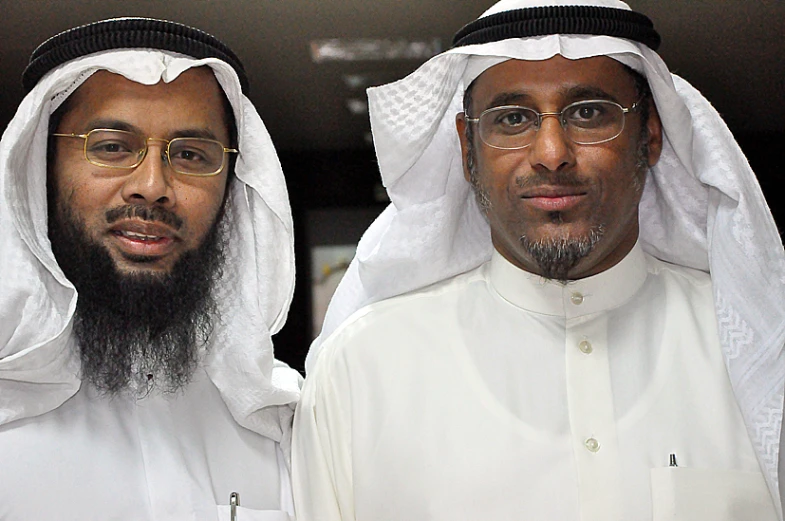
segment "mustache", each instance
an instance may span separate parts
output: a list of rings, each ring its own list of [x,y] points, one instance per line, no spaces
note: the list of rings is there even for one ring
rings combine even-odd
[[[105,215],[107,223],[111,224],[122,218],[131,219],[133,218],[149,222],[160,222],[167,225],[175,230],[179,230],[183,225],[183,220],[178,216],[172,212],[159,206],[138,205],[124,205],[108,210]]]
[[[515,184],[518,188],[524,189],[538,187],[545,185],[552,185],[568,187],[583,187],[589,185],[575,174],[571,172],[566,172],[558,171],[556,172],[533,172],[529,175],[516,177]]]

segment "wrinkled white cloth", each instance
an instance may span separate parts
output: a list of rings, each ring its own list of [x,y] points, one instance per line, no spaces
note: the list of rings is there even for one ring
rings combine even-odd
[[[93,387],[85,385],[63,404],[45,414],[0,425],[0,518],[4,521],[48,520],[67,521],[104,521],[111,518],[132,521],[230,521],[229,502],[232,491],[238,493],[243,510],[239,520],[289,521],[293,511],[291,484],[286,458],[278,442],[242,427],[234,420],[219,391],[203,369],[199,369],[185,391],[174,395],[152,393],[140,400],[130,394],[109,399],[97,393]]]
[[[203,362],[203,368],[238,425],[278,443],[288,459],[293,411],[299,396],[299,373],[274,360],[271,336],[283,326],[294,289],[294,258],[292,220],[283,173],[269,134],[251,102],[243,95],[236,74],[228,64],[216,59],[199,60],[168,52],[135,49],[102,52],[71,61],[49,72],[25,98],[0,141],[0,245],[0,312],[0,427],[51,412],[75,395],[80,387],[78,358],[75,354],[71,329],[78,294],[55,262],[47,235],[46,180],[46,150],[49,115],[96,70],[108,70],[145,85],[171,81],[189,67],[210,66],[229,100],[237,123],[240,153],[236,165],[236,177],[228,198],[231,219],[224,274],[216,289],[220,315]]]
[[[640,240],[645,251],[667,262],[711,273],[720,340],[731,383],[769,486],[777,496],[777,472],[785,383],[785,253],[774,222],[757,181],[736,141],[709,102],[683,79],[671,74],[659,56],[645,45],[605,36],[552,35],[454,48],[434,57],[405,79],[368,90],[370,118],[382,177],[392,203],[362,236],[356,254],[327,311],[323,330],[310,349],[305,369],[311,370],[324,342],[354,311],[374,302],[423,287],[473,269],[490,258],[492,250],[488,226],[463,175],[454,117],[462,108],[462,97],[470,76],[464,76],[471,56],[541,60],[560,54],[571,59],[608,55],[642,72],[648,79],[663,125],[665,141],[661,159],[649,172],[640,208]],[[482,16],[512,9],[546,5],[597,5],[629,9],[626,3],[615,0],[502,0]]]
[[[703,272],[665,263],[646,255],[638,243],[622,261],[602,273],[564,285],[518,269],[496,252],[479,268],[434,285],[368,306],[354,315],[331,336],[307,381],[295,420],[293,476],[299,521],[368,521],[514,519],[604,521],[652,520],[775,521],[778,515],[732,391],[720,349],[709,276]],[[706,508],[685,508],[682,496],[700,498],[704,504],[708,493],[718,516],[706,516]],[[668,467],[673,453],[680,467],[660,476]],[[659,517],[662,508],[673,510],[675,517]],[[673,492],[667,478],[683,480]],[[715,476],[709,488],[705,476]]]

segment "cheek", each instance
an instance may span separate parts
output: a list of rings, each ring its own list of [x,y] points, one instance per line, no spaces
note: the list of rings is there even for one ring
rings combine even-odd
[[[499,196],[508,192],[516,176],[523,173],[522,166],[522,154],[509,152],[501,152],[497,153],[476,153],[476,170],[485,188],[494,192]]]
[[[106,210],[117,203],[119,199],[120,183],[116,180],[103,179],[105,180],[72,178],[59,180],[54,186],[56,204],[68,207],[71,213],[89,225],[98,222],[102,222]]]
[[[622,220],[626,220],[632,213],[637,211],[638,204],[642,195],[644,180],[639,172],[637,165],[637,158],[632,155],[617,158],[616,162],[607,164],[607,173],[602,179],[602,202],[605,215],[616,216]]]
[[[213,225],[221,209],[226,192],[225,179],[209,179],[214,183],[206,183],[201,186],[190,185],[186,186],[181,186],[177,197],[179,209],[173,210],[185,219],[196,238],[201,239]]]

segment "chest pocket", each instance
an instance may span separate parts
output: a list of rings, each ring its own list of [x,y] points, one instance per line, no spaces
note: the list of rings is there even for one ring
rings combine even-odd
[[[258,510],[246,508],[238,506],[236,509],[236,521],[294,521],[294,518],[284,511],[278,510]],[[226,505],[217,505],[218,513],[218,521],[231,521],[231,515],[230,506]]]
[[[671,467],[651,469],[652,505],[653,521],[777,521],[778,517],[771,497],[762,474],[758,472],[749,472]]]

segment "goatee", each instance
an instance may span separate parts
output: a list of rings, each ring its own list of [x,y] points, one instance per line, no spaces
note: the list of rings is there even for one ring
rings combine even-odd
[[[569,280],[569,273],[579,262],[590,254],[603,235],[604,229],[601,225],[593,229],[584,237],[571,237],[545,238],[534,242],[525,236],[520,237],[520,243],[536,263],[540,270],[540,275],[548,279],[556,280],[565,283]]]
[[[78,293],[77,307],[73,327],[81,361],[81,377],[106,395],[131,390],[142,396],[155,389],[165,392],[178,392],[189,383],[200,361],[202,350],[206,348],[218,316],[213,290],[216,281],[220,279],[224,262],[224,213],[223,209],[198,249],[183,253],[169,273],[153,273],[142,270],[130,273],[119,272],[106,248],[90,237],[84,224],[61,202],[50,202],[49,235],[55,257],[65,275],[74,285]],[[107,221],[121,215],[176,224],[179,218],[167,210],[138,205],[129,205],[107,211]],[[143,259],[138,259],[144,269]]]

